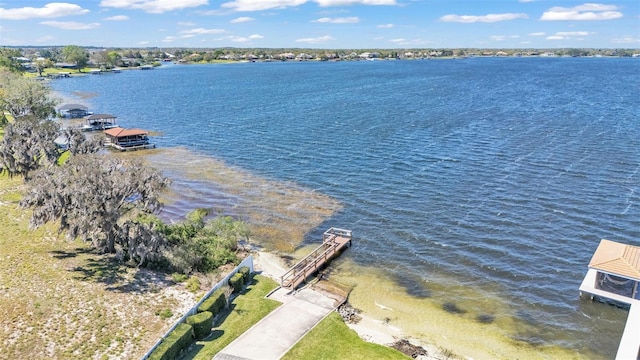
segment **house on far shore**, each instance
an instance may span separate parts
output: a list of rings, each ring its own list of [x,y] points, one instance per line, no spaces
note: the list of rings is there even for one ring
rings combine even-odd
[[[121,151],[155,148],[155,144],[150,143],[148,137],[148,132],[140,129],[128,129],[117,127],[103,131],[106,136],[105,145]]]
[[[59,115],[64,118],[81,118],[90,114],[88,111],[88,107],[80,104],[66,104],[62,106],[58,109]]]

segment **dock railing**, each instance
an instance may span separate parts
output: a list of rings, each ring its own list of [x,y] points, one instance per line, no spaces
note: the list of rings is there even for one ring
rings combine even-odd
[[[344,229],[336,228],[332,227],[323,233],[323,243],[315,249],[308,255],[299,261],[280,277],[280,285],[285,288],[293,289],[310,275],[316,271],[327,262],[347,244],[350,244],[352,239],[352,231]]]
[[[352,237],[352,231],[350,230],[332,227],[331,228],[324,232],[323,235],[323,240],[331,236],[338,236],[345,237],[351,239]]]

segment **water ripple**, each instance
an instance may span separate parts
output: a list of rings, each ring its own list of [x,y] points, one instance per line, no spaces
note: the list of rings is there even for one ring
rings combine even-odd
[[[581,350],[585,346],[599,353],[614,351],[612,343],[601,347],[600,332],[617,333],[621,320],[605,323],[595,307],[576,311],[578,287],[596,243],[604,238],[640,245],[640,128],[637,121],[640,108],[640,63],[635,59],[508,59],[469,59],[464,61],[289,64],[248,64],[244,66],[173,66],[153,72],[124,72],[116,76],[75,78],[53,83],[57,91],[69,94],[74,90],[98,92],[99,96],[91,100],[92,111],[118,114],[122,126],[135,126],[163,132],[156,142],[163,147],[181,145],[272,179],[295,182],[338,199],[345,208],[331,219],[331,224],[353,228],[358,240],[350,255],[356,263],[386,269],[412,293],[439,297],[436,287],[427,292],[424,284],[454,283],[494,292],[519,311],[521,321],[532,323],[539,330],[521,335]],[[240,200],[215,194],[203,194],[230,206]],[[424,283],[416,284],[415,271]]]

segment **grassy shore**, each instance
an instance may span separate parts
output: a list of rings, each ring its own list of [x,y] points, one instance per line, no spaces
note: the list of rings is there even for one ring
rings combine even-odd
[[[294,360],[298,359],[319,360],[339,360],[344,359],[357,360],[380,359],[408,359],[410,358],[397,350],[384,346],[363,341],[356,332],[348,328],[338,313],[332,312],[313,329],[284,356],[281,360]]]
[[[278,301],[265,298],[266,295],[278,286],[276,282],[266,277],[256,275],[253,282],[241,295],[233,300],[230,310],[225,311],[217,318],[211,335],[204,340],[198,341],[182,359],[210,360],[216,354],[235,339],[280,305]]]
[[[17,207],[25,185],[20,177],[9,178],[5,175],[0,175],[0,305],[0,357],[11,359],[40,358],[89,359],[126,359],[140,357],[184,311],[195,303],[195,297],[180,285],[176,285],[162,275],[116,264],[107,257],[93,253],[89,247],[80,242],[67,240],[57,233],[55,226],[46,226],[34,231],[28,229],[30,212]],[[174,316],[159,316],[168,312]]]
[[[15,358],[114,359],[138,358],[143,355],[179,317],[196,302],[196,297],[184,289],[183,285],[174,284],[169,276],[118,264],[109,257],[94,253],[86,243],[68,240],[56,230],[56,223],[31,231],[28,225],[30,213],[17,206],[26,188],[21,177],[10,178],[0,174],[0,284],[0,339],[1,357]],[[218,321],[211,337],[196,344],[185,359],[209,359],[224,347],[278,306],[278,302],[264,298],[278,284],[267,277],[256,276],[256,280],[243,295],[235,299],[231,310]],[[364,342],[344,324],[337,314],[333,314],[324,320],[293,349],[287,358],[307,358],[306,354],[321,354],[329,347],[336,358],[347,359],[374,358],[403,359],[404,355],[386,347]]]

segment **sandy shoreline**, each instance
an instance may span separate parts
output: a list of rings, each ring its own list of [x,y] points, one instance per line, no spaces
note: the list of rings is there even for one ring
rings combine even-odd
[[[426,350],[428,355],[417,357],[421,360],[436,360],[449,359],[453,358],[450,353],[443,354],[441,348],[433,344],[428,344],[408,336],[399,328],[375,319],[369,316],[365,313],[359,313],[362,318],[357,324],[351,324],[347,323],[347,326],[353,330],[364,340],[373,343],[388,346],[400,340],[408,340],[411,344],[419,346]],[[279,282],[281,276],[287,269],[285,262],[281,257],[273,253],[262,251],[258,251],[254,253],[254,270]]]

